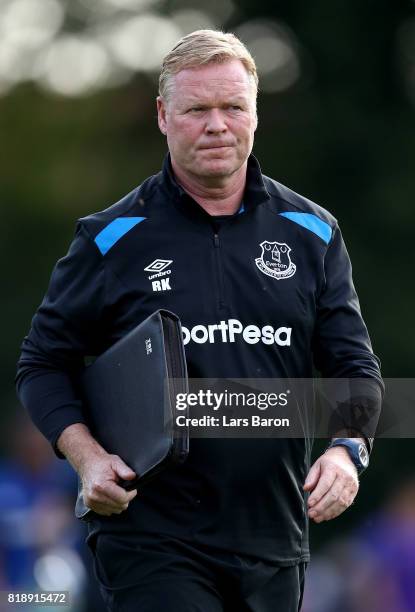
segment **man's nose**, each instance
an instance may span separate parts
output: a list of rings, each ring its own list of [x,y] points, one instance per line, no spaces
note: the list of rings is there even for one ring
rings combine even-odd
[[[226,131],[227,127],[223,113],[220,109],[210,109],[210,110],[207,116],[206,131],[210,133],[220,133]]]

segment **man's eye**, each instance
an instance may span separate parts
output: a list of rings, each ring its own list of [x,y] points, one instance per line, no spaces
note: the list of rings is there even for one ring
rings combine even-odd
[[[231,105],[229,108],[232,110],[242,110],[241,106],[237,105]]]
[[[201,107],[193,107],[189,109],[189,112],[195,113],[202,112],[204,109]]]

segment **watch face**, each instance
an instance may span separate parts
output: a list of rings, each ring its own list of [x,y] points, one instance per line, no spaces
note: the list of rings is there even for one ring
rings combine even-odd
[[[363,467],[366,468],[368,465],[369,461],[369,457],[367,449],[365,445],[364,444],[360,444],[359,449],[359,458]]]

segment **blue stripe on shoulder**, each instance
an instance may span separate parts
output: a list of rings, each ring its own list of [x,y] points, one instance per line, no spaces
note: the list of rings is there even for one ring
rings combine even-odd
[[[104,229],[99,232],[95,238],[95,242],[102,255],[105,255],[114,245],[122,237],[136,225],[140,223],[146,219],[146,217],[119,217],[108,224]]]
[[[310,213],[288,212],[279,213],[279,215],[287,218],[314,233],[318,236],[327,244],[330,242],[332,234],[332,229],[330,225],[315,215]]]

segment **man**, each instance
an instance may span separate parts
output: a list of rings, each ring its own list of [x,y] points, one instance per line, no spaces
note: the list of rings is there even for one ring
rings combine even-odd
[[[373,378],[373,401],[380,402],[381,378],[353,288],[349,260],[335,219],[328,212],[264,175],[251,153],[257,122],[256,108],[257,76],[254,61],[244,45],[233,35],[203,29],[184,37],[164,59],[157,102],[159,128],[166,135],[169,152],[162,170],[110,208],[80,220],[76,236],[67,256],[57,264],[46,296],[35,317],[21,356],[17,382],[21,399],[59,456],[66,456],[82,478],[84,499],[97,516],[90,525],[89,545],[94,553],[96,572],[110,610],[207,612],[299,610],[308,557],[308,516],[318,523],[335,517],[352,503],[358,489],[358,468],[364,467],[356,452],[366,448],[362,440],[344,440],[328,449],[309,470],[311,446],[308,439],[191,440],[190,455],[184,465],[167,470],[148,484],[128,493],[117,483],[134,478],[134,472],[118,457],[107,454],[88,431],[75,383],[85,355],[98,355],[160,306],[178,313],[186,331],[186,352],[190,377],[251,378],[311,378],[313,362],[324,376]],[[275,266],[264,255],[276,245]],[[208,337],[204,328],[217,331]]]

